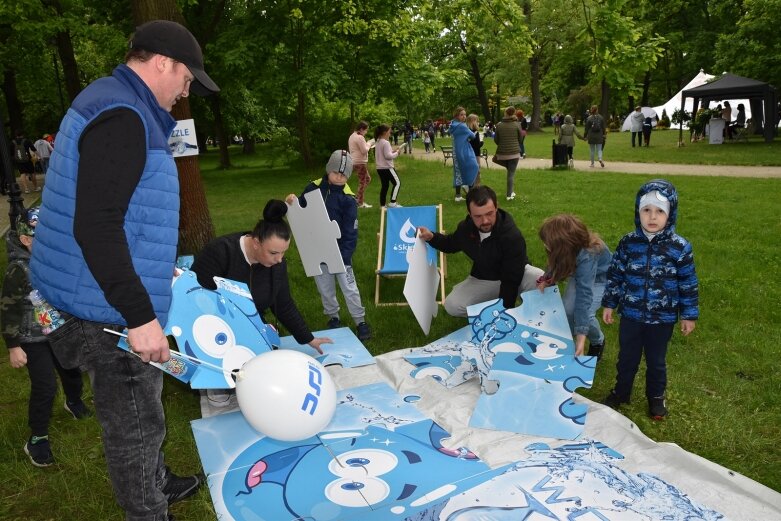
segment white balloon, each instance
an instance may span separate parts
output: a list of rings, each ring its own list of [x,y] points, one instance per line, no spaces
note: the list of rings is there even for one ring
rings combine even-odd
[[[315,435],[328,425],[336,409],[336,387],[328,371],[315,359],[297,351],[280,349],[260,354],[245,363],[236,376],[236,391],[238,403],[242,413],[249,424],[262,434],[281,441],[299,441]]]

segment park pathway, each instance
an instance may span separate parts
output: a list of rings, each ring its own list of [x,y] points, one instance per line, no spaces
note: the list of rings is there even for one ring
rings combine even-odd
[[[575,171],[594,172],[605,171],[631,174],[654,175],[662,176],[669,175],[716,176],[725,176],[755,178],[781,178],[781,167],[747,166],[682,165],[676,164],[616,162],[607,161],[604,169],[598,166],[591,168],[588,161],[575,160]],[[551,158],[528,157],[519,163],[519,169],[546,169],[551,168]],[[419,148],[413,148],[412,158],[417,159],[443,162],[443,156],[440,150],[427,154],[423,151],[421,143],[415,143]],[[6,197],[2,197],[4,203],[0,206],[2,213],[0,220],[0,234],[4,235],[8,228],[9,218],[8,214],[9,204]],[[25,207],[28,208],[38,202],[40,197],[40,192],[33,192],[29,194],[23,194]],[[493,163],[488,159],[488,169],[504,169]],[[39,186],[43,186],[43,178],[39,174],[38,179]],[[481,168],[486,168],[486,162],[481,159]],[[448,166],[453,164],[448,160]]]
[[[598,164],[592,169],[587,160],[575,160],[575,171],[605,171],[632,174],[655,175],[728,176],[737,177],[774,178],[781,178],[781,167],[749,166],[699,165],[666,164],[658,163],[605,162],[604,170]],[[518,169],[549,169],[552,165],[551,157],[541,158],[526,156],[528,157],[519,163]],[[413,148],[412,158],[443,162],[443,155],[439,150],[428,154],[423,150]],[[492,163],[489,158],[487,163],[489,169],[504,169],[499,165]],[[480,166],[486,169],[486,162],[481,159]],[[447,165],[453,165],[449,159]]]

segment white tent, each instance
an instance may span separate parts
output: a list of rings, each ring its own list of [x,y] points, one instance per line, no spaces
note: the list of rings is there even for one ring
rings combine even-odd
[[[652,127],[656,127],[659,117],[659,116],[655,109],[648,107],[641,107],[641,111],[643,114],[644,118],[648,117],[652,118]],[[630,113],[625,119],[622,126],[622,132],[629,131],[631,130],[631,119],[632,113]]]
[[[663,114],[665,110],[668,118],[672,119],[673,113],[681,108],[682,92],[702,85],[716,78],[716,76],[705,73],[702,68],[695,77],[674,96],[663,105],[653,108],[660,119]],[[737,113],[737,107],[739,103],[743,103],[748,120],[751,116],[749,103],[747,99],[731,99],[718,102],[711,102],[704,108],[714,108],[725,101],[729,101],[732,108],[732,114],[731,119],[734,123]],[[693,109],[693,98],[687,98],[684,109],[691,114]],[[677,124],[671,123],[671,126],[677,128]],[[688,128],[688,124],[684,123],[684,128]]]
[[[715,77],[714,76],[706,73],[701,69],[698,74],[669,100],[664,104],[653,108],[661,119],[664,110],[669,118],[672,119],[673,113],[681,108],[682,91],[694,88],[704,84]],[[687,112],[691,113],[693,109],[693,99],[687,97],[685,109]]]

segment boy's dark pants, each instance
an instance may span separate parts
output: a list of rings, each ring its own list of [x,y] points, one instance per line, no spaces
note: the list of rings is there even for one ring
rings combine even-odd
[[[666,355],[668,344],[671,338],[675,324],[648,324],[632,321],[622,317],[620,321],[619,332],[619,341],[620,347],[617,365],[617,376],[614,392],[618,397],[628,400],[631,395],[633,384],[643,353],[646,359],[646,397],[650,398],[663,396],[666,388],[667,377],[666,372]]]
[[[52,351],[48,342],[40,342],[21,345],[27,356],[27,365],[31,386],[28,411],[28,420],[32,435],[37,436],[44,436],[48,434],[48,429],[51,416],[53,403],[57,390],[57,381],[55,371],[59,373],[67,402],[77,402],[81,400],[83,384],[81,373],[78,369],[64,369],[57,360]]]

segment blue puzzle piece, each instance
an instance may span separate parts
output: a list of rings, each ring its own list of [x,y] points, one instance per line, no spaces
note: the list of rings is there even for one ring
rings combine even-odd
[[[575,348],[559,292],[557,287],[549,287],[543,292],[536,290],[523,293],[524,301],[520,307],[508,310],[503,307],[502,301],[498,299],[467,307],[470,325],[421,348],[413,350],[403,358],[417,367],[410,374],[416,378],[433,377],[447,387],[454,387],[476,376],[480,378],[482,390],[487,393],[495,392],[495,386],[488,377],[495,355],[500,352],[523,353],[542,359],[554,359],[564,355],[574,355]]]
[[[470,420],[470,426],[564,439],[575,439],[581,434],[584,426],[587,406],[572,401],[572,393],[577,387],[591,387],[597,358],[588,356],[574,357],[565,355],[553,360],[539,359],[532,355],[509,353],[497,353],[488,379],[498,382],[496,394],[490,395],[481,395]]]
[[[302,518],[320,521],[351,520],[404,520],[414,513],[497,475],[467,449],[447,449],[442,442],[450,435],[434,422],[424,417],[405,399],[385,384],[374,384],[339,392],[336,415],[325,431],[314,437],[296,442],[282,442],[264,437],[249,427],[238,412],[193,421],[193,430],[218,517],[222,519],[292,520]]]
[[[374,364],[375,360],[366,348],[349,328],[344,327],[335,329],[316,331],[312,333],[317,337],[329,337],[334,343],[320,345],[324,352],[321,356],[312,346],[298,344],[292,336],[283,337],[280,342],[280,348],[295,350],[316,358],[323,366],[334,365],[339,365],[345,368],[359,367]]]
[[[272,349],[267,340],[269,334],[262,335],[248,315],[233,302],[240,297],[232,293],[230,297],[225,297],[225,290],[213,291],[200,286],[194,273],[186,270],[173,282],[173,294],[165,333],[174,337],[180,352],[222,369],[221,372],[205,365],[200,366],[190,381],[190,385],[195,389],[210,388],[226,389],[236,387],[230,372],[239,368],[247,361],[257,355]]]

